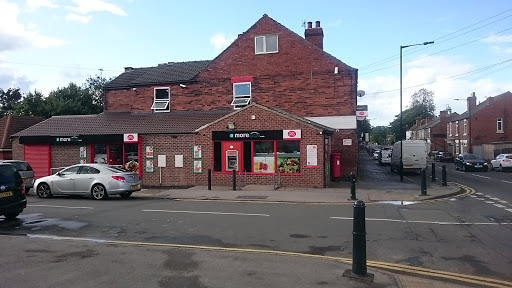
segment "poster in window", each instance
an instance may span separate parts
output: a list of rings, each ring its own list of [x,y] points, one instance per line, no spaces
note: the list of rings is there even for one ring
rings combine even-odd
[[[202,160],[194,160],[194,173],[202,173]]]
[[[87,156],[87,148],[85,147],[80,147],[80,159],[85,159]]]
[[[146,154],[146,158],[152,158],[154,157],[153,150],[153,146],[146,146],[145,149]]]
[[[86,164],[87,163],[86,159],[80,159],[80,164]]]
[[[154,172],[154,160],[146,160],[146,172]]]
[[[193,148],[193,158],[202,158],[202,153],[201,146],[199,145],[194,145]]]
[[[311,167],[312,168],[317,167],[317,155],[318,149],[317,145],[307,145],[307,167]]]

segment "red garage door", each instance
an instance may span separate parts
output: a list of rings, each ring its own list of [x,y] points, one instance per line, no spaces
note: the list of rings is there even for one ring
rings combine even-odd
[[[50,175],[50,147],[47,143],[42,145],[24,145],[24,160],[30,164],[33,169],[34,173],[34,177],[37,179],[46,176]]]

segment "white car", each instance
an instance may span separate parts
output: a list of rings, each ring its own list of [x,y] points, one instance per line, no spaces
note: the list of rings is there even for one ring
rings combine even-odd
[[[512,154],[499,154],[495,159],[491,160],[491,170],[496,170],[503,171],[506,169],[512,169]]]
[[[70,195],[79,195],[90,196],[99,200],[104,199],[111,195],[119,195],[123,198],[127,198],[131,196],[132,192],[141,190],[141,182],[137,173],[131,172],[124,169],[109,165],[103,164],[78,164],[66,168],[53,175],[40,178],[35,181],[34,188],[37,195],[42,198],[47,198],[57,194]]]

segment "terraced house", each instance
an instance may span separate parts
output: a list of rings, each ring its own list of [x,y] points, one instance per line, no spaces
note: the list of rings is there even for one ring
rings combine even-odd
[[[357,71],[323,50],[324,33],[319,21],[308,23],[303,38],[268,16],[264,15],[213,60],[163,63],[153,67],[137,68],[126,67],[124,72],[105,86],[104,112],[98,115],[53,117],[15,135],[14,156],[34,162],[39,175],[50,174],[52,169],[80,162],[98,162],[124,166],[138,171],[146,186],[179,186],[206,185],[207,171],[211,168],[213,185],[230,185],[234,170],[241,184],[272,184],[279,178],[282,185],[314,187],[326,187],[331,180],[331,154],[339,155],[334,162],[336,177],[345,178],[352,172],[357,173],[356,97],[357,85]]]

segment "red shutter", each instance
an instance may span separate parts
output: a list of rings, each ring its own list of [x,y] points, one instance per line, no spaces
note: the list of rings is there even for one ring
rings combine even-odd
[[[34,178],[37,179],[46,176],[50,175],[50,146],[47,144],[40,145],[24,145],[24,160],[30,164],[33,169],[34,173]]]

